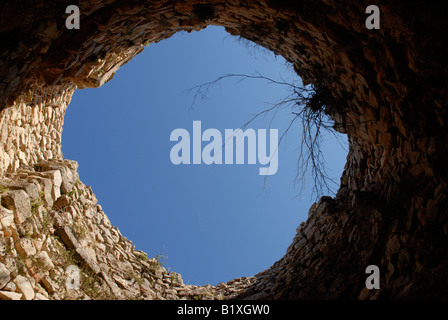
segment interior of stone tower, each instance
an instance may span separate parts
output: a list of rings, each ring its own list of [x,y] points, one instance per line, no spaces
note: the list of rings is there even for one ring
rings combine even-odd
[[[67,0],[52,1],[4,1],[0,6],[0,101],[1,105],[0,122],[0,299],[195,299],[264,300],[319,299],[439,299],[448,297],[448,228],[447,205],[448,156],[446,59],[448,51],[443,36],[447,29],[447,17],[439,5],[425,2],[382,1],[378,5],[380,12],[380,29],[367,29],[366,24],[368,1],[289,0],[273,1],[165,1],[86,0],[77,2],[80,12],[80,29],[66,28]],[[308,219],[297,228],[297,233],[284,256],[269,268],[251,277],[244,277],[214,286],[184,285],[181,275],[162,268],[158,260],[134,248],[131,240],[111,224],[94,193],[95,186],[86,186],[79,178],[76,159],[64,159],[61,150],[61,137],[65,112],[76,89],[99,87],[113,79],[115,72],[149,45],[164,40],[181,31],[198,31],[210,25],[222,26],[229,33],[251,41],[285,58],[307,85],[312,83],[323,99],[324,111],[334,122],[334,129],[347,135],[349,144],[347,160],[336,197],[321,197],[309,210]],[[381,272],[379,289],[366,288],[366,266],[376,265]],[[71,290],[67,282],[67,268],[75,264],[81,271],[79,290]]]

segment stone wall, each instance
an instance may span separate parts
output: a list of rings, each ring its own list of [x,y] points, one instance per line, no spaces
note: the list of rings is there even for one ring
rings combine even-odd
[[[274,1],[161,1],[89,0],[79,1],[81,13],[81,30],[65,29],[65,0],[44,3],[4,1],[0,9],[0,35],[2,42],[0,53],[0,172],[3,177],[2,209],[2,241],[9,250],[1,256],[3,279],[2,295],[17,297],[64,297],[65,293],[59,290],[53,295],[39,279],[40,273],[26,264],[42,256],[54,265],[51,280],[57,284],[65,264],[52,256],[61,251],[41,246],[48,238],[53,247],[66,248],[66,252],[76,251],[80,266],[95,274],[94,278],[110,297],[172,298],[176,297],[253,298],[281,299],[304,298],[397,298],[448,297],[448,228],[447,207],[448,155],[446,59],[448,55],[443,36],[447,29],[446,18],[438,6],[431,3],[381,2],[381,30],[367,30],[365,25],[367,1],[288,0]],[[63,160],[60,146],[64,112],[76,88],[97,87],[113,78],[114,73],[147,45],[167,38],[181,30],[199,30],[210,24],[225,26],[228,33],[241,36],[286,57],[306,83],[313,83],[324,99],[326,112],[334,119],[336,130],[347,134],[350,147],[339,191],[334,199],[324,197],[310,209],[309,218],[297,230],[297,234],[284,257],[268,269],[251,278],[240,279],[214,287],[188,288],[185,294],[174,285],[164,290],[145,291],[140,280],[133,282],[132,277],[147,269],[139,264],[129,242],[105,222],[104,215],[96,205],[92,192],[79,181],[71,191],[62,182],[77,176],[74,162]],[[366,290],[364,269],[372,263],[381,269],[381,290]],[[53,220],[49,235],[38,228],[45,218],[43,212]],[[85,239],[76,235],[76,223],[79,219],[88,231]],[[18,284],[30,282],[34,295],[25,293]],[[111,269],[113,257],[121,262],[118,271]],[[64,203],[68,211],[58,211],[54,203]],[[17,257],[24,261],[21,268],[13,266]],[[43,197],[46,204],[37,207],[36,202]],[[163,288],[167,277],[162,275],[159,283]],[[81,297],[92,296],[82,291]],[[85,216],[84,206],[90,207]]]
[[[184,285],[180,274],[167,271],[163,266],[163,257],[157,256],[150,259],[145,252],[136,250],[131,241],[121,234],[117,227],[113,226],[103,211],[90,187],[83,184],[79,179],[76,162],[68,160],[38,161],[33,167],[21,168],[0,180],[1,203],[0,210],[0,299],[23,299],[27,300],[66,299],[222,299],[234,297],[251,281],[247,278],[236,279],[227,284],[222,283],[217,286],[204,286]],[[70,267],[75,265],[79,272],[79,287],[67,286],[66,282],[70,277]]]
[[[41,160],[56,159],[62,159],[61,144],[61,139],[64,116],[66,108],[69,103],[75,88],[71,87],[54,92],[50,94],[39,92],[29,92],[29,103],[16,103],[1,112],[0,117],[0,177],[6,173],[14,172],[22,166],[27,166],[32,165]]]

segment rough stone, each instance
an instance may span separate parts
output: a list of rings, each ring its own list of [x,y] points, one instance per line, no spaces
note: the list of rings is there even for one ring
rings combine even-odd
[[[40,266],[44,271],[48,271],[55,267],[51,259],[46,251],[41,251],[37,254],[36,254],[35,258],[38,262]]]
[[[0,291],[0,300],[21,300],[23,294],[14,292],[6,291]]]
[[[27,300],[33,300],[35,295],[35,293],[32,286],[30,282],[27,278],[20,275],[19,275],[13,280],[17,287],[18,292],[23,294],[22,299]]]
[[[10,280],[10,272],[3,263],[0,262],[0,290],[3,289]]]
[[[15,242],[15,246],[18,253],[24,257],[31,256],[35,255],[36,253],[37,252],[35,247],[34,246],[32,239],[28,238],[22,238]]]
[[[14,212],[11,210],[9,210],[1,206],[0,207],[0,220],[3,229],[7,229],[6,228],[14,223]]]
[[[166,271],[152,260],[135,256],[129,243],[111,225],[90,188],[81,184],[83,204],[91,208],[85,211],[70,203],[66,212],[52,210],[53,203],[64,192],[70,192],[77,168],[74,162],[63,160],[61,138],[65,111],[76,88],[98,87],[113,78],[115,72],[143,50],[143,46],[165,39],[180,31],[200,30],[211,24],[225,27],[228,32],[254,42],[284,57],[306,84],[313,84],[325,104],[323,112],[335,120],[335,129],[348,135],[349,151],[339,190],[333,200],[311,210],[307,222],[300,226],[286,255],[269,268],[250,278],[239,279],[220,287],[186,287],[178,291],[179,297],[187,299],[216,297],[245,299],[362,298],[448,298],[446,271],[448,267],[448,222],[446,217],[448,157],[446,67],[447,48],[443,35],[448,26],[441,9],[435,4],[412,2],[389,2],[381,4],[381,30],[367,30],[365,24],[365,3],[352,1],[208,1],[131,1],[118,0],[110,2],[82,1],[84,31],[74,36],[72,30],[57,27],[57,21],[63,21],[59,7],[50,2],[1,4],[0,93],[0,174],[3,187],[16,180],[23,184],[32,178],[41,184],[47,208],[36,219],[31,236],[47,235],[46,247],[55,267],[49,272],[54,281],[60,281],[66,264],[76,252],[79,265],[89,263],[94,249],[101,273],[92,278],[97,285],[82,297],[129,297],[135,291],[118,287],[110,273],[115,272],[120,279],[128,280],[130,264],[135,278],[155,284],[151,291],[140,285],[141,296],[161,299],[174,298],[173,291],[167,291]],[[31,216],[30,199],[36,195],[32,189],[2,191],[2,205],[14,213],[14,224],[7,219],[1,221],[4,237],[21,242],[26,222]],[[364,269],[367,263],[377,264],[381,270],[390,270],[382,283],[383,289],[374,294],[366,294]],[[12,272],[17,251],[12,247],[2,262]],[[61,289],[54,288],[53,299],[68,298]],[[74,226],[76,212],[87,212],[90,218],[83,218]],[[91,241],[81,242],[83,237],[101,240],[100,248]],[[402,267],[411,259],[416,267]],[[48,24],[48,17],[54,17],[55,22]],[[45,12],[45,16],[37,16],[35,12]]]
[[[2,205],[14,212],[15,221],[18,225],[22,223],[31,216],[32,212],[31,211],[31,206],[30,199],[27,193],[23,190],[11,190],[6,194],[1,197]]]

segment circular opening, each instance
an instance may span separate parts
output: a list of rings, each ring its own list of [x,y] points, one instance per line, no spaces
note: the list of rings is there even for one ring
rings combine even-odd
[[[250,122],[246,128],[259,129],[278,129],[279,137],[287,130],[278,148],[278,170],[275,175],[265,176],[259,175],[260,163],[250,164],[246,155],[244,164],[201,165],[174,165],[170,160],[170,150],[177,143],[170,140],[171,131],[183,127],[193,136],[193,121],[201,121],[202,131],[212,127],[224,135],[225,129],[237,129],[262,111],[270,108],[290,94],[289,85],[279,85],[263,79],[226,78],[200,93],[206,93],[205,100],[198,95],[196,86],[229,74],[261,75],[287,83],[299,80],[292,68],[287,65],[284,59],[253,45],[241,44],[219,27],[209,27],[203,31],[190,34],[180,33],[157,44],[152,44],[129,63],[120,69],[113,80],[96,89],[77,90],[66,113],[63,135],[63,153],[65,158],[79,161],[80,180],[91,185],[101,205],[113,224],[140,249],[152,256],[166,255],[165,267],[182,274],[185,283],[198,285],[219,283],[243,276],[251,276],[269,267],[283,256],[295,233],[297,226],[306,219],[311,204],[315,198],[312,193],[313,177],[309,175],[306,181],[299,179],[295,185],[302,130],[298,121],[289,126],[294,118],[293,110],[287,107],[273,109]],[[321,147],[327,166],[327,172],[337,181],[342,172],[347,153],[331,135],[324,135]]]

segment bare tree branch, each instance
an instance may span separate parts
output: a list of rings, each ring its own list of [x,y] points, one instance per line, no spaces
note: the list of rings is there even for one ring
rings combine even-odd
[[[310,174],[314,184],[312,192],[316,199],[324,194],[334,194],[339,184],[327,174],[324,156],[321,148],[322,138],[322,129],[330,133],[335,136],[339,143],[342,145],[334,129],[334,123],[330,116],[324,112],[326,105],[314,86],[299,84],[276,80],[258,73],[252,75],[231,73],[218,77],[217,79],[193,87],[187,90],[187,94],[194,91],[193,101],[190,107],[192,108],[199,98],[206,99],[209,92],[214,86],[219,85],[223,80],[231,78],[238,78],[238,83],[247,80],[262,80],[268,83],[286,87],[291,91],[285,98],[260,112],[252,115],[250,119],[239,128],[244,129],[257,118],[273,113],[269,126],[271,126],[273,120],[279,109],[285,106],[290,106],[293,117],[289,124],[279,139],[279,145],[297,120],[300,119],[302,126],[302,135],[300,145],[300,152],[297,163],[297,174],[294,180],[294,185],[301,181],[302,185],[301,191],[303,191],[307,175]]]

